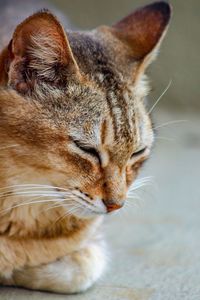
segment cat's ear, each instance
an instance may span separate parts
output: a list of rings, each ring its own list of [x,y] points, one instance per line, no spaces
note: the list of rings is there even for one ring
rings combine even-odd
[[[9,46],[10,58],[8,77],[9,77],[9,85],[11,86],[19,92],[24,94],[33,89],[36,82],[44,82],[44,81],[57,86],[66,84],[67,77],[71,76],[78,72],[78,67],[73,55],[64,30],[58,20],[48,11],[44,10],[37,13],[29,17],[16,28],[11,42]]]
[[[171,7],[167,2],[161,1],[160,2],[156,2],[138,9],[117,23],[112,27],[112,33],[124,43],[125,43],[129,50],[128,50],[130,57],[132,57],[134,61],[142,62],[144,68],[155,58],[157,51],[164,36],[170,19],[171,13]]]

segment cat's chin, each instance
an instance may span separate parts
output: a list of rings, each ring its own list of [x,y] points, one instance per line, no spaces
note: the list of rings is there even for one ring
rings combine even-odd
[[[105,216],[109,216],[108,217],[115,214],[119,212],[120,211],[104,212],[91,212],[93,211],[84,212],[84,213],[80,211],[80,212],[73,213],[70,215],[78,219],[89,220],[89,219],[102,218]]]
[[[77,218],[82,219],[89,219],[94,218],[108,214],[107,208],[101,199],[98,198],[98,199],[93,200],[93,202],[90,202],[86,200],[84,201],[85,200],[74,201],[69,207],[69,203],[67,206],[65,210],[66,210],[66,216],[70,216],[71,215]],[[65,204],[63,207],[65,208]]]
[[[106,215],[107,215],[107,214],[106,210],[105,212],[101,211],[103,212],[94,211],[87,209],[87,211],[83,209],[82,210],[80,209],[81,210],[72,213],[71,215],[79,219],[90,219],[102,217]]]

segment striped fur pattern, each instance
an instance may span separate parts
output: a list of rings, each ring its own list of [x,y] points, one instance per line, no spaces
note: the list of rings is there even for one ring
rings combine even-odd
[[[149,91],[148,84],[144,72],[149,63],[154,59],[166,30],[170,16],[170,6],[164,2],[157,2],[138,10],[111,27],[103,26],[89,32],[81,32],[65,31],[55,16],[47,10],[39,11],[18,25],[9,44],[3,48],[0,57],[0,139],[1,143],[0,154],[0,283],[6,285],[14,285],[43,290],[66,293],[81,292],[90,287],[102,274],[107,264],[106,248],[99,228],[101,224],[103,216],[122,207],[126,199],[128,190],[133,184],[143,163],[149,156],[154,139],[151,119],[145,107],[145,99]]]

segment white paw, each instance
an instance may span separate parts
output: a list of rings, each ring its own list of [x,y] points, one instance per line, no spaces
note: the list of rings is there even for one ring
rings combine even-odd
[[[32,267],[17,271],[13,272],[13,279],[16,285],[33,289],[50,291],[60,293],[66,293],[66,294],[82,292],[89,288],[100,278],[104,271],[106,266],[106,255],[105,246],[101,243],[91,243],[86,248],[66,256],[59,260],[54,262],[47,265],[43,265],[38,267]]]

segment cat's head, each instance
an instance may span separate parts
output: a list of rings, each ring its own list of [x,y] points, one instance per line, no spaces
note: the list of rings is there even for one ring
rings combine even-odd
[[[70,208],[77,216],[93,215],[110,212],[123,206],[129,186],[133,183],[142,164],[149,156],[153,141],[153,131],[150,117],[145,107],[144,99],[148,92],[147,84],[144,79],[144,72],[146,68],[155,57],[170,19],[170,6],[164,2],[157,2],[139,9],[111,27],[103,26],[88,32],[65,32],[57,19],[48,11],[41,11],[30,17],[17,27],[9,46],[2,52],[0,63],[1,76],[0,81],[2,88],[0,95],[0,132],[1,144],[10,147],[6,152],[1,154],[1,164],[5,164],[5,173],[18,184],[41,184],[56,187],[57,198],[62,199],[63,207]]]

